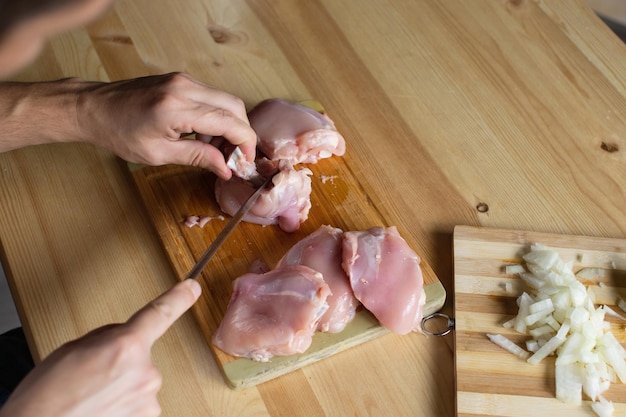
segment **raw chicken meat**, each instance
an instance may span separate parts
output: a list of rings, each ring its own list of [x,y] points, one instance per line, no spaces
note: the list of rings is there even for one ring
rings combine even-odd
[[[184,223],[186,227],[190,227],[197,226],[199,223],[200,218],[199,216],[191,215],[192,216],[188,216],[185,220]]]
[[[261,102],[247,114],[251,125],[258,135],[257,147],[271,160],[287,160],[293,164],[304,163],[315,163],[320,159],[327,158],[333,155],[342,156],[345,152],[345,141],[341,134],[336,130],[334,123],[329,117],[306,106],[279,99],[269,99]]]
[[[284,231],[291,232],[297,230],[301,224],[308,218],[308,214],[311,207],[310,197],[311,191],[311,178],[312,172],[306,168],[295,170],[291,164],[281,161],[279,165],[281,171],[272,178],[272,186],[263,191],[253,207],[243,219],[245,221],[264,225],[271,224],[278,224]],[[221,210],[230,215],[234,215],[255,188],[252,182],[233,176],[229,181],[218,178],[215,185],[215,195]],[[266,167],[262,169],[261,164],[257,164],[259,172],[266,171]]]
[[[297,265],[288,265],[263,274],[246,273],[234,281],[233,292],[224,317],[212,339],[214,345],[230,355],[249,358],[257,361],[266,362],[273,356],[282,356],[305,352],[309,347],[320,318],[328,307],[326,300],[330,291],[321,274],[305,266]]]
[[[210,136],[197,134],[197,138],[201,141],[210,144],[218,149],[224,156],[227,167],[231,169],[234,175],[257,184],[262,184],[262,179],[257,171],[256,161],[248,161],[239,147],[232,144],[222,136]]]
[[[232,170],[234,175],[240,178],[251,182],[256,185],[260,185],[263,181],[260,174],[258,173],[256,163],[246,160],[245,156],[239,147],[235,147],[226,161],[228,167]]]
[[[217,147],[226,155],[227,165],[233,172],[233,178],[227,181],[217,178],[215,188],[215,192],[218,204],[225,213],[233,215],[257,186],[261,184],[271,170],[266,170],[267,166],[280,166],[280,173],[273,178],[273,187],[261,195],[250,212],[244,217],[243,221],[261,224],[278,224],[283,230],[290,232],[296,230],[307,219],[310,208],[311,181],[309,177],[312,173],[309,169],[303,168],[296,170],[293,166],[299,163],[316,163],[319,159],[345,153],[345,141],[335,128],[333,121],[325,115],[303,105],[295,104],[279,99],[268,99],[260,103],[248,113],[251,125],[256,131],[259,138],[256,146],[269,158],[261,158],[254,162],[247,161],[241,150],[220,137],[216,137],[205,140]]]
[[[423,286],[423,278],[420,266],[420,258],[399,234],[395,226],[386,228],[376,227],[363,231],[344,232],[343,245],[343,266],[349,277],[352,288],[356,297],[380,322],[384,327],[398,334],[406,334],[420,329],[423,308],[426,298]]]
[[[259,259],[257,259],[251,263],[248,269],[249,274],[250,273],[259,274],[263,274],[270,271],[271,269],[263,260]]]
[[[186,217],[184,221],[185,226],[190,228],[196,226],[202,228],[207,225],[211,221],[216,219],[219,220],[225,220],[224,216],[220,215],[215,217],[209,216],[203,216],[191,215]]]
[[[327,300],[329,308],[319,322],[318,330],[330,333],[337,333],[343,330],[347,324],[355,317],[358,300],[355,298],[347,276],[342,267],[342,230],[327,225],[323,225],[314,232],[300,241],[289,250],[277,264],[277,268],[286,265],[305,265],[321,273],[324,280],[330,288],[331,294]]]

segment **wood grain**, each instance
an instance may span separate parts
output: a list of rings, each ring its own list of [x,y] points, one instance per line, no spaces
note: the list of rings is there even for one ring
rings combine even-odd
[[[504,265],[521,263],[521,257],[532,243],[540,243],[557,251],[564,260],[574,262],[573,271],[578,272],[585,268],[602,268],[608,272],[600,280],[604,285],[603,292],[598,301],[620,311],[615,305],[619,297],[626,297],[626,240],[459,226],[454,230],[455,306],[456,329],[455,336],[456,350],[457,412],[459,417],[482,416],[551,416],[555,415],[582,416],[595,416],[586,400],[582,406],[571,406],[554,399],[554,357],[550,357],[534,367],[487,340],[486,333],[500,333],[521,345],[528,338],[501,325],[517,313],[516,299],[524,289],[520,279],[504,272]],[[615,416],[626,414],[626,384],[615,383],[604,396],[615,404]],[[623,321],[607,315],[606,320],[611,323],[611,332],[626,347],[626,330]]]
[[[205,289],[201,298],[193,307],[194,315],[207,342],[211,348],[229,386],[237,389],[251,386],[270,380],[387,333],[370,313],[360,308],[355,318],[342,332],[335,334],[317,333],[310,348],[303,354],[275,358],[266,363],[230,356],[212,345],[211,338],[221,321],[232,293],[232,281],[249,270],[254,261],[261,261],[271,267],[297,242],[324,224],[340,228],[345,231],[366,229],[375,226],[391,226],[378,211],[342,158],[334,157],[306,167],[313,171],[312,180],[311,209],[307,220],[295,233],[286,233],[277,226],[263,226],[242,222],[220,249],[198,279]],[[141,167],[130,165],[133,177],[146,206],[147,212],[156,229],[179,280],[184,279],[188,272],[224,226],[229,217],[221,212],[214,196],[215,177],[207,171],[183,167]],[[446,296],[445,289],[427,262],[421,261],[427,299],[424,309],[425,315],[435,312],[443,306]],[[203,228],[184,226],[185,217],[195,214],[214,218]],[[406,241],[415,249],[419,246],[409,236]]]
[[[322,102],[352,145],[345,161],[382,217],[411,237],[448,292],[453,293],[452,233],[456,224],[624,239],[626,235],[626,117],[626,46],[579,0],[359,0],[119,0],[96,22],[49,40],[37,61],[13,78],[24,82],[74,77],[102,81],[184,70],[200,80],[241,97],[250,106],[269,96],[297,100],[313,97]],[[34,147],[0,155],[0,255],[35,359],[40,360],[64,343],[102,325],[125,320],[148,301],[171,286],[177,279],[125,165],[110,154],[78,143]],[[247,390],[229,390],[193,315],[185,315],[155,345],[151,354],[165,381],[159,396],[164,416],[446,416],[455,416],[453,337],[384,336]],[[450,300],[443,309],[452,315]]]

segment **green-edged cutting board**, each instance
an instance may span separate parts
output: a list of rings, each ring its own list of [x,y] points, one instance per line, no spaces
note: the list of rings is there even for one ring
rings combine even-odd
[[[554,357],[550,357],[536,366],[531,365],[491,343],[486,337],[486,333],[501,333],[523,347],[523,341],[529,338],[501,325],[517,313],[516,299],[524,289],[521,279],[504,273],[504,265],[521,262],[521,256],[527,252],[531,243],[539,243],[559,252],[563,259],[574,261],[574,273],[584,268],[594,268],[588,279],[602,285],[597,303],[608,305],[625,315],[615,304],[618,296],[626,300],[626,240],[551,234],[532,232],[456,226],[454,233],[454,282],[457,406],[457,417],[497,416],[502,417],[594,417],[589,401],[580,406],[572,406],[555,399],[554,376]],[[604,396],[615,403],[614,417],[626,416],[626,385],[614,382]],[[626,322],[607,315],[606,320],[611,322],[611,331],[626,348]]]
[[[192,309],[207,343],[211,344],[211,337],[221,321],[232,292],[232,281],[247,271],[254,261],[261,260],[272,268],[285,252],[298,241],[314,231],[323,223],[346,230],[360,230],[375,226],[391,226],[376,209],[343,159],[334,157],[306,167],[313,170],[311,208],[308,220],[295,233],[286,233],[277,226],[263,226],[242,222],[212,260],[199,279],[204,289],[202,297]],[[229,218],[219,219],[221,213],[215,201],[213,188],[215,177],[206,171],[187,167],[172,166],[156,167],[131,166],[132,177],[178,278],[181,281],[224,226]],[[230,356],[211,346],[218,364],[222,367],[227,383],[237,389],[261,383],[381,335],[387,333],[367,311],[361,310],[343,332],[336,334],[316,333],[311,347],[304,354],[273,358],[268,364]],[[422,259],[422,265],[427,299],[425,314],[435,312],[443,306],[446,296],[444,288],[429,265]],[[188,228],[183,223],[188,215],[215,216],[204,228],[195,227]],[[416,251],[420,245],[400,229],[401,234]]]

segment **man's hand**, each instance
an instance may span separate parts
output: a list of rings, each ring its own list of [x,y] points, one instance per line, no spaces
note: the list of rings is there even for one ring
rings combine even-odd
[[[129,319],[126,323],[110,325],[94,330],[83,337],[62,346],[51,354],[23,380],[0,411],[0,417],[36,416],[41,417],[127,417],[150,417],[160,415],[161,410],[157,398],[157,393],[161,386],[161,375],[152,363],[150,351],[153,344],[178,318],[194,304],[201,292],[200,284],[192,280],[185,280],[148,304]]]
[[[234,145],[238,145],[249,160],[254,160],[256,144],[256,134],[250,127],[244,104],[239,98],[202,83],[181,72],[163,75],[140,78],[105,84],[95,84],[81,95],[77,107],[77,116],[81,134],[86,140],[112,151],[128,161],[152,165],[175,164],[196,166],[208,169],[227,180],[232,174],[226,166],[223,155],[213,146],[199,140],[181,139],[181,134],[196,133],[206,136],[222,136]]]
[[[73,79],[36,83],[0,83],[0,125],[4,126],[0,134],[0,152],[37,144],[56,142],[86,142],[110,150],[129,162],[157,165],[173,164],[196,166],[211,170],[224,179],[229,179],[232,174],[219,150],[207,141],[206,137],[219,136],[240,147],[249,162],[254,160],[257,136],[249,124],[244,104],[241,99],[200,82],[181,72],[162,75],[131,79],[111,83],[89,82]],[[190,133],[197,133],[203,140],[180,137]]]

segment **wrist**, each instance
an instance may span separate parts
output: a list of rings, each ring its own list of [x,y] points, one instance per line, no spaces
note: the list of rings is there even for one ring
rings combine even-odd
[[[7,151],[27,146],[47,143],[70,142],[82,141],[82,133],[77,120],[77,105],[81,92],[93,84],[75,79],[65,79],[57,81],[33,83],[6,83],[0,84],[0,124],[2,128],[0,132],[0,151]]]

